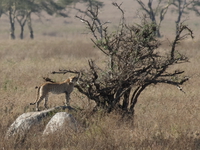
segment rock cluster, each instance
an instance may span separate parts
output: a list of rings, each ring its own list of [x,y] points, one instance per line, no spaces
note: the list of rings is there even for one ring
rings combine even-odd
[[[58,107],[57,107],[46,110],[39,112],[31,112],[25,113],[19,116],[11,125],[8,130],[6,134],[6,138],[9,138],[14,136],[15,135],[20,134],[20,136],[22,136],[26,134],[31,128],[32,127],[41,123],[41,121],[50,116],[57,110],[60,109],[66,109],[65,106],[60,106]],[[73,116],[72,115],[65,112],[56,112],[47,124],[43,132],[43,135],[46,135],[53,134],[60,131],[66,130],[70,130],[74,132],[77,132],[77,122]]]

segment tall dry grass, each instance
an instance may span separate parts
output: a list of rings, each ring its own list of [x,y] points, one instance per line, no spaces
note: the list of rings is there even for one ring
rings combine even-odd
[[[47,76],[59,81],[64,80],[69,75],[53,75],[49,72],[60,69],[83,69],[87,68],[87,59],[95,59],[98,65],[103,65],[105,57],[95,49],[91,43],[84,41],[68,40],[61,38],[51,38],[42,40],[18,40],[12,41],[0,40],[0,93],[1,97],[0,114],[0,145],[1,149],[74,149],[78,150],[99,149],[115,149],[119,150],[142,149],[153,149],[157,150],[164,149],[200,149],[199,125],[200,117],[199,87],[200,83],[199,78],[200,73],[198,64],[200,63],[199,41],[186,41],[177,48],[182,51],[191,58],[189,63],[175,66],[171,69],[179,68],[183,69],[191,78],[183,87],[186,94],[182,93],[175,87],[161,84],[147,88],[142,94],[136,106],[134,120],[129,120],[121,117],[120,113],[114,113],[105,115],[101,111],[95,114],[91,113],[90,101],[76,90],[72,94],[71,101],[71,105],[79,110],[78,112],[71,112],[76,118],[82,127],[81,133],[63,133],[60,135],[55,135],[44,139],[40,136],[46,124],[43,123],[35,127],[27,134],[25,138],[17,138],[9,140],[3,139],[8,128],[15,119],[21,114],[25,112],[34,111],[34,107],[28,105],[36,99],[36,92],[34,87],[42,83],[42,77]],[[62,105],[64,101],[64,95],[50,95],[49,102],[49,107]],[[167,46],[162,46],[163,52]]]
[[[46,16],[41,20],[37,17],[33,18],[33,24],[35,36],[35,40],[28,40],[28,30],[25,28],[25,40],[4,40],[9,38],[9,21],[6,15],[1,17],[0,32],[0,103],[0,149],[8,150],[11,149],[45,149],[52,150],[56,149],[71,150],[103,150],[101,149],[132,150],[148,149],[159,150],[184,149],[193,150],[200,149],[199,125],[200,119],[200,104],[199,87],[200,83],[199,78],[200,74],[199,67],[200,62],[199,39],[199,19],[190,15],[190,18],[186,14],[183,19],[190,19],[186,23],[190,24],[196,35],[197,39],[193,41],[184,41],[178,48],[190,58],[190,62],[186,64],[182,64],[172,67],[172,69],[183,69],[190,79],[183,87],[186,94],[182,93],[175,87],[161,84],[156,86],[152,85],[143,92],[136,105],[134,120],[129,120],[121,117],[120,113],[105,114],[100,111],[95,114],[91,114],[92,101],[89,101],[75,89],[71,96],[71,105],[79,110],[78,112],[71,112],[82,126],[81,132],[77,133],[63,133],[59,135],[50,136],[45,139],[41,137],[42,131],[45,127],[44,122],[36,126],[24,137],[18,137],[8,140],[4,139],[6,132],[9,127],[18,116],[25,112],[34,111],[34,107],[28,104],[34,101],[36,97],[35,86],[39,85],[43,82],[42,77],[44,76],[52,78],[57,81],[63,81],[70,75],[53,75],[49,72],[61,69],[83,69],[87,68],[87,60],[93,58],[99,66],[103,65],[105,56],[95,50],[89,39],[88,32],[80,21],[74,17],[78,13],[71,11],[71,18],[57,18]],[[100,12],[102,21],[112,21],[107,25],[114,29],[119,22],[120,12],[113,7],[110,1],[104,1],[106,5]],[[137,21],[137,13],[139,9],[137,4],[131,0],[125,0],[122,6],[125,11],[126,21],[131,24]],[[176,15],[169,13],[166,16],[161,28],[161,33],[170,37],[163,37],[171,39],[174,34]],[[48,103],[50,107],[62,105],[64,101],[64,95],[50,95]],[[169,43],[163,41],[162,51],[166,50]],[[20,28],[16,23],[16,36],[18,39]],[[79,7],[85,10],[84,6]],[[119,0],[114,1],[121,3]]]

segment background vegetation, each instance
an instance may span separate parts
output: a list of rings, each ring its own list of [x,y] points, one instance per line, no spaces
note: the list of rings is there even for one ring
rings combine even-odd
[[[94,103],[82,95],[76,90],[72,93],[71,104],[73,107],[80,108],[79,112],[73,114],[76,118],[86,130],[76,134],[68,133],[64,133],[56,138],[55,136],[42,139],[39,131],[43,130],[34,127],[24,140],[19,139],[5,140],[4,137],[7,130],[11,123],[21,114],[25,112],[34,111],[34,107],[29,106],[29,103],[35,100],[36,96],[35,87],[43,82],[42,77],[45,76],[51,77],[57,81],[62,81],[68,77],[68,75],[53,75],[49,73],[55,70],[68,68],[83,69],[87,68],[87,60],[92,58],[100,65],[104,64],[104,56],[95,49],[90,39],[90,35],[82,33],[88,33],[79,21],[73,17],[65,19],[61,18],[55,18],[45,15],[41,20],[35,17],[33,22],[36,34],[34,40],[29,40],[28,33],[25,29],[25,40],[9,40],[9,34],[8,20],[2,15],[0,27],[0,64],[1,68],[0,73],[0,93],[1,97],[0,114],[0,145],[1,149],[192,149],[200,149],[199,125],[200,117],[199,87],[200,83],[199,78],[200,73],[199,68],[200,58],[199,45],[199,21],[192,12],[184,17],[189,18],[188,23],[193,30],[195,35],[195,40],[186,40],[177,47],[189,57],[190,62],[183,65],[174,66],[172,69],[177,68],[183,69],[190,79],[183,87],[186,94],[182,93],[175,87],[167,85],[158,85],[149,87],[144,91],[135,107],[135,115],[134,120],[126,120],[126,118],[121,118],[120,114],[114,112],[101,117],[103,115],[101,111],[95,114],[91,112]],[[161,34],[165,35],[162,39],[161,51],[165,52],[170,40],[175,33],[175,26],[174,21],[177,16],[168,14],[162,24],[161,30]],[[117,16],[115,10],[110,3],[106,1],[101,13],[105,21],[110,20],[113,22],[108,25],[114,27],[117,20]],[[131,23],[137,21],[137,18],[133,18],[138,5],[130,0],[126,0],[122,5],[126,10],[125,15]],[[64,95],[51,95],[49,99],[49,106],[55,106],[62,105],[64,101]],[[20,31],[17,25],[16,30],[16,36]],[[77,7],[84,9],[82,5],[77,4]],[[40,125],[42,129],[46,126]],[[76,15],[76,13],[72,11],[72,14]]]

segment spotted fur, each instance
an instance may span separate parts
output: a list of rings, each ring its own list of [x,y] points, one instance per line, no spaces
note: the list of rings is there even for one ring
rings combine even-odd
[[[47,82],[38,87],[35,88],[38,88],[37,94],[37,98],[35,102],[34,103],[30,103],[30,105],[35,105],[36,103],[36,111],[39,111],[39,104],[44,98],[45,100],[44,107],[47,108],[47,104],[48,98],[49,93],[58,94],[60,94],[65,93],[66,97],[66,105],[69,105],[70,95],[73,90],[75,82],[76,83],[78,79],[78,77],[72,77],[68,78],[68,79],[61,83],[57,83]]]

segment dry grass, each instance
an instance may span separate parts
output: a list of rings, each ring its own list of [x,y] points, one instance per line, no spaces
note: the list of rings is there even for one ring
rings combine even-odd
[[[35,40],[6,40],[9,28],[8,23],[4,16],[1,20],[0,30],[0,93],[1,97],[0,114],[0,149],[40,149],[87,150],[91,149],[96,150],[107,149],[126,150],[151,149],[156,150],[187,149],[191,150],[200,149],[199,125],[200,119],[200,98],[198,89],[200,84],[199,75],[200,77],[199,64],[200,64],[199,37],[193,41],[185,41],[179,47],[190,59],[189,63],[175,66],[171,69],[178,68],[184,69],[187,75],[191,77],[190,79],[183,87],[186,94],[184,94],[175,87],[161,84],[147,88],[142,94],[136,106],[134,120],[129,120],[122,118],[118,113],[114,113],[104,116],[102,111],[92,115],[90,105],[87,99],[76,90],[71,94],[71,105],[77,108],[83,109],[82,111],[72,112],[83,128],[80,133],[64,133],[43,139],[41,136],[41,132],[45,125],[41,124],[33,128],[24,139],[17,138],[9,140],[4,139],[5,133],[12,122],[21,114],[25,112],[33,111],[35,107],[29,106],[29,103],[34,101],[36,97],[35,87],[43,82],[42,77],[44,76],[52,78],[58,81],[62,81],[68,77],[68,75],[53,75],[49,72],[61,69],[85,69],[87,66],[87,60],[93,58],[99,65],[103,65],[104,56],[95,50],[87,35],[79,33],[86,32],[74,18],[67,18],[68,23],[60,18],[46,18],[46,22],[41,22],[34,18],[36,36]],[[117,14],[114,8],[108,6],[108,1],[106,1],[106,7],[102,10],[101,15],[104,16],[104,21],[111,20],[113,24],[111,26],[115,26],[118,21]],[[174,33],[174,26],[171,24],[175,21],[175,16],[168,15],[163,23],[162,33]],[[136,8],[132,13],[132,0],[128,0],[122,4],[130,22],[135,21],[132,15],[136,13]],[[64,95],[50,95],[49,100],[49,107],[62,105],[64,101]],[[194,33],[198,33],[197,18],[194,22],[190,21],[194,28]],[[165,51],[168,43],[161,48]],[[171,39],[171,35],[167,34],[168,38]],[[19,31],[17,26],[16,35]],[[194,18],[189,19],[194,21]]]
[[[184,86],[185,94],[179,91],[174,87],[163,85],[151,86],[143,92],[136,107],[136,112],[134,120],[130,120],[122,119],[119,114],[113,113],[102,117],[102,112],[95,114],[91,114],[87,99],[75,90],[72,95],[72,106],[85,109],[76,113],[72,112],[83,128],[82,132],[74,134],[70,133],[64,133],[60,135],[41,140],[41,131],[45,126],[44,124],[34,127],[24,140],[19,138],[9,140],[0,140],[0,147],[7,149],[84,149],[167,149],[199,149],[200,141],[198,134],[200,117],[199,112],[200,104],[199,100],[198,87],[200,83],[199,78],[199,72],[198,67],[200,54],[198,50],[199,45],[198,42],[189,41],[185,41],[179,48],[191,58],[188,64],[177,66],[174,67],[183,68],[191,78]],[[50,72],[54,70],[70,68],[71,69],[75,68],[78,69],[87,67],[87,59],[94,58],[100,66],[103,61],[101,54],[95,50],[91,43],[76,41],[70,41],[60,38],[52,38],[44,41],[35,40],[31,41],[27,40],[21,41],[0,41],[0,63],[1,67],[0,88],[1,99],[0,114],[1,112],[0,121],[1,121],[0,130],[1,139],[4,139],[5,133],[12,122],[22,113],[35,110],[33,106],[28,106],[30,102],[34,101],[36,94],[34,87],[42,82],[42,76],[48,76],[58,81],[64,80],[68,75],[51,75]],[[63,105],[64,100],[64,95],[50,95],[49,106]]]

